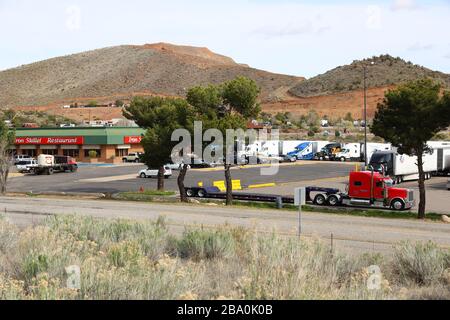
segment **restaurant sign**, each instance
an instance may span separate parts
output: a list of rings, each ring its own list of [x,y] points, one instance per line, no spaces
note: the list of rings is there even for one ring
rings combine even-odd
[[[78,136],[80,137],[17,137],[15,141],[16,146],[17,145],[83,145],[84,143],[84,137]]]
[[[142,140],[142,136],[125,136],[124,139],[124,144],[140,144]]]

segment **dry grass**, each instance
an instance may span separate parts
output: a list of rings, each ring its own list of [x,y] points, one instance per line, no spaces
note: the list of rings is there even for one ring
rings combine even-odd
[[[20,230],[0,218],[0,299],[413,299],[450,299],[450,254],[431,244],[399,244],[391,257],[369,254],[356,257],[331,253],[326,245],[317,240],[296,240],[258,234],[250,230],[225,226],[215,230],[207,230],[200,228],[186,230],[180,238],[170,235],[163,220],[152,222],[136,222],[121,220],[96,220],[92,218],[66,217],[56,217],[48,220],[44,225]],[[66,287],[67,276],[65,268],[71,265],[79,265],[81,270],[81,290],[71,290]],[[378,290],[369,290],[366,283],[370,276],[368,269],[371,265],[379,265],[384,275]]]

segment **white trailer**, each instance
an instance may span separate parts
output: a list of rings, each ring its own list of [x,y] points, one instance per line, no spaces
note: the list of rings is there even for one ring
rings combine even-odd
[[[252,144],[247,146],[245,150],[245,155],[248,156],[268,156],[266,157],[274,156],[278,156],[281,154],[280,149],[280,141],[276,140],[268,140],[266,141],[256,141]]]
[[[368,143],[367,146],[367,150],[368,156],[367,158],[370,162],[370,158],[371,160],[373,154],[377,151],[388,151],[392,150],[392,144],[388,143]],[[365,161],[365,155],[364,157],[365,151],[365,143],[361,143],[361,152],[360,150],[361,157],[361,161]]]
[[[369,165],[376,171],[382,172],[383,171],[393,179],[395,183],[400,183],[404,181],[417,180],[419,179],[419,174],[417,164],[417,156],[409,156],[405,154],[399,154],[396,149],[389,151],[376,151],[372,156]],[[423,166],[426,180],[431,179],[432,175],[441,174],[448,174],[450,171],[450,147],[439,148],[433,149],[429,152],[425,152],[423,156]]]

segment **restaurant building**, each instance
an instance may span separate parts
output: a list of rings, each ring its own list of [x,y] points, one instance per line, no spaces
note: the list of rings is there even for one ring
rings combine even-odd
[[[23,154],[35,157],[41,154],[59,155],[70,156],[74,158],[79,162],[95,162],[114,163],[121,162],[123,157],[133,152],[143,152],[141,141],[146,130],[140,128],[130,127],[125,128],[119,127],[76,127],[74,128],[16,128],[15,150],[17,154]]]

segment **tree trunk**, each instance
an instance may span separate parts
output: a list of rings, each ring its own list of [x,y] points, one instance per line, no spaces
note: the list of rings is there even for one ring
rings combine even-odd
[[[421,219],[425,219],[426,201],[425,177],[425,175],[423,167],[423,151],[419,150],[417,153],[418,162],[417,162],[419,173],[419,186],[420,198],[418,214],[418,218]]]
[[[228,206],[232,206],[233,202],[232,187],[232,179],[230,170],[231,166],[230,164],[226,164],[224,165],[225,169],[226,195],[226,205]]]
[[[164,191],[164,178],[165,180],[164,174],[165,170],[163,165],[162,167],[159,168],[158,177],[158,183],[157,190],[160,191]]]
[[[185,188],[184,183],[185,177],[187,173],[188,167],[188,165],[187,164],[183,164],[177,181],[180,194],[180,198],[181,202],[188,202],[188,198],[187,197]]]
[[[7,188],[7,181],[9,174],[9,165],[11,165],[7,162],[0,164],[1,168],[0,169],[0,195],[4,196],[6,194]]]

